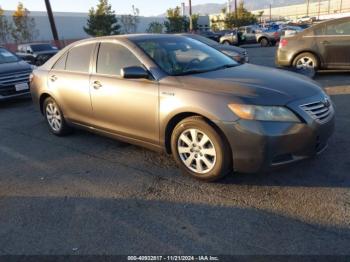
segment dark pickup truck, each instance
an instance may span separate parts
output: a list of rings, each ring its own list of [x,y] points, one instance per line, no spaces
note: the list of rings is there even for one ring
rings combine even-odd
[[[29,63],[34,65],[39,66],[43,64],[58,52],[57,48],[49,44],[43,43],[30,43],[28,44],[24,44],[18,45],[18,48],[16,54],[20,57],[25,61]]]
[[[0,101],[21,96],[28,95],[30,94],[29,85],[29,77],[32,71],[33,66],[29,64],[22,60],[13,53],[2,47],[0,47]]]

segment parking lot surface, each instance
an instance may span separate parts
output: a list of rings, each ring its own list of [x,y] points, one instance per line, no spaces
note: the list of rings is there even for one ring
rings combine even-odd
[[[329,148],[320,156],[267,174],[256,174],[250,175],[234,174],[216,183],[204,183],[182,176],[171,157],[78,130],[68,137],[60,138],[50,134],[43,118],[28,99],[0,103],[0,254],[210,254],[214,255],[231,254],[350,254],[350,72],[322,73],[315,78],[331,94],[336,107],[336,131],[329,144]],[[248,47],[252,63],[273,66],[274,48]]]

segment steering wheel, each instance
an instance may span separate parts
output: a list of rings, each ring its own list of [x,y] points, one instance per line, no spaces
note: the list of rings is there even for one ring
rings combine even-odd
[[[187,71],[191,66],[196,64],[200,64],[202,62],[197,58],[192,59],[189,63],[188,62],[184,69],[184,71]]]

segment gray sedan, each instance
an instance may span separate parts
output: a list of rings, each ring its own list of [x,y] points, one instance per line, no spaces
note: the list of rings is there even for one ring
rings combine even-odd
[[[59,136],[67,135],[73,126],[152,149],[172,154],[184,173],[204,181],[213,181],[228,174],[234,170],[238,172],[256,172],[311,157],[323,151],[327,146],[327,142],[333,131],[334,121],[334,110],[331,100],[316,83],[296,74],[275,69],[245,64],[240,64],[213,48],[198,41],[183,36],[142,34],[136,35],[116,36],[88,39],[74,43],[64,49],[42,66],[34,70],[31,80],[31,91],[33,99],[43,114],[52,133]]]

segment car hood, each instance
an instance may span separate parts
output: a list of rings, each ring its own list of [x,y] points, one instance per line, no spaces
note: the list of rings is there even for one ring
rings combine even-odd
[[[209,92],[217,94],[221,94],[230,96],[234,99],[252,104],[261,105],[285,105],[292,101],[313,96],[320,93],[322,89],[316,82],[302,75],[295,73],[272,68],[265,67],[248,64],[244,64],[236,67],[215,71],[187,76],[182,76],[178,79],[183,85],[186,88],[203,92]]]
[[[15,72],[27,71],[31,70],[32,67],[27,63],[21,60],[21,61],[10,63],[6,63],[0,64],[0,74],[17,73]]]

